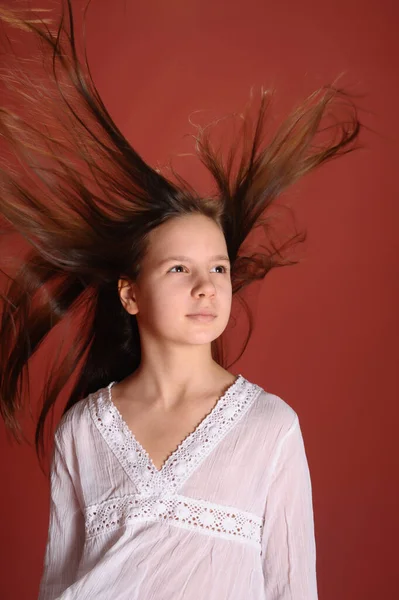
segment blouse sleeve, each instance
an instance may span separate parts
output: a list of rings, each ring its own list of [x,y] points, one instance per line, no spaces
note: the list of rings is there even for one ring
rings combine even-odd
[[[70,471],[67,465],[67,458],[62,444],[56,434],[51,473],[51,486],[49,530],[44,565],[44,570],[40,586],[39,600],[56,600],[75,580],[84,542],[84,519],[74,486]]]
[[[276,453],[274,471],[266,503],[262,545],[262,550],[266,600],[317,600],[316,561],[311,480],[301,430],[296,413],[294,421],[281,440]]]

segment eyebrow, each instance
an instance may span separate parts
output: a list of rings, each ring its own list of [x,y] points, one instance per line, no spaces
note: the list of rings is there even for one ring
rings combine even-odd
[[[194,262],[189,257],[185,256],[171,256],[166,258],[159,262],[159,265],[162,265],[168,262],[176,261],[187,262]],[[230,262],[228,256],[224,255],[215,255],[217,256],[210,257],[210,262],[219,261]]]

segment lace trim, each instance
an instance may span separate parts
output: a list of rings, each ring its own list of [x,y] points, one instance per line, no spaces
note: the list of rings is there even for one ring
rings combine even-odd
[[[261,518],[253,514],[233,508],[193,499],[183,496],[176,495],[160,499],[156,498],[144,498],[131,495],[110,500],[87,508],[85,519],[86,534],[88,538],[125,527],[131,526],[135,523],[144,522],[168,521],[168,523],[179,527],[197,531],[208,535],[250,543],[260,548],[262,527],[263,522]]]
[[[239,374],[237,379],[219,400],[213,410],[170,456],[161,469],[157,470],[144,448],[137,441],[116,407],[112,402],[111,391],[112,384],[94,396],[89,404],[92,417],[94,422],[105,441],[113,452],[141,495],[147,497],[168,493],[172,494],[178,491],[196,469],[244,415],[262,390],[259,386],[251,383]]]

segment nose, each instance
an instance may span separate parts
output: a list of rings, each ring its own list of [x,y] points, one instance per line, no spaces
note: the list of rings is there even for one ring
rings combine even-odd
[[[193,287],[192,291],[192,295],[196,297],[213,297],[215,294],[215,287],[213,283],[209,277],[199,276]]]

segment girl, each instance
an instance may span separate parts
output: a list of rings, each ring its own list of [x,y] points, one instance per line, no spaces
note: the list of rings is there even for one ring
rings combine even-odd
[[[354,109],[343,93],[330,87],[311,96],[279,129],[267,144],[262,144],[263,123],[270,96],[264,93],[254,129],[247,115],[242,123],[242,140],[231,151],[226,165],[210,144],[208,131],[200,132],[196,143],[200,158],[215,178],[216,193],[201,199],[180,177],[174,184],[145,163],[125,139],[105,109],[85,64],[78,61],[70,2],[55,33],[45,19],[0,9],[3,22],[39,37],[51,68],[45,87],[13,65],[2,79],[24,103],[18,113],[2,107],[0,118],[1,134],[19,163],[1,168],[1,214],[9,231],[21,234],[31,247],[19,271],[9,276],[0,330],[1,348],[0,407],[5,423],[18,436],[19,411],[26,403],[27,391],[24,385],[30,361],[54,327],[72,314],[76,320],[74,334],[68,333],[68,349],[46,383],[36,437],[38,451],[43,452],[44,425],[61,391],[72,377],[75,385],[56,433],[51,474],[51,503],[49,535],[39,599],[170,600],[317,600],[315,548],[310,476],[297,414],[282,399],[224,368],[222,336],[229,320],[232,299],[250,282],[262,278],[274,267],[289,264],[284,252],[298,237],[276,247],[264,212],[287,186],[319,164],[351,149],[360,129]],[[335,123],[332,140],[316,144],[323,117],[340,100],[351,111],[342,124]],[[251,231],[262,225],[271,244],[250,250],[245,243]]]

